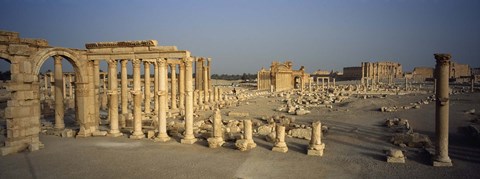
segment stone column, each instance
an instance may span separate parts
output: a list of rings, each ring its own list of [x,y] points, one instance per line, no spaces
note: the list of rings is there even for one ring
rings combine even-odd
[[[321,141],[322,130],[321,132],[321,122],[319,121],[315,121],[317,122],[312,123],[312,129],[311,140],[309,144],[307,155],[322,156],[323,156],[323,151],[325,147],[325,143],[324,145]]]
[[[196,89],[193,93],[193,106],[198,106],[199,91],[197,90]]]
[[[99,124],[100,122],[100,81],[100,73],[99,62],[100,61],[97,60],[93,61],[93,81],[94,91],[93,89],[94,97],[94,120],[96,124]]]
[[[176,110],[177,108],[177,100],[176,102],[177,96],[177,86],[176,69],[176,64],[172,64],[170,65],[171,69],[171,108],[172,110]]]
[[[285,127],[277,124],[276,127],[276,139],[274,147],[273,146],[272,151],[281,152],[286,153],[288,150],[288,148],[285,142]]]
[[[72,74],[70,74],[69,77],[69,97],[72,98],[73,98],[73,85]]]
[[[251,149],[256,147],[256,144],[253,139],[252,121],[248,119],[244,120],[244,138],[247,142],[249,147],[247,148]]]
[[[473,94],[474,90],[475,77],[473,74],[471,77],[471,85],[470,89]]]
[[[179,99],[179,106],[181,110],[185,109],[185,68],[184,64],[180,64],[179,67],[180,68],[179,75],[179,94],[180,92]]]
[[[185,112],[186,110],[185,119],[185,135],[183,139],[181,139],[181,143],[188,144],[192,144],[196,142],[197,140],[193,134],[193,96],[193,92],[192,67],[192,63],[193,59],[190,57],[188,57],[183,59],[183,60],[185,64],[185,74],[186,90],[185,88],[186,94],[186,106]]]
[[[406,76],[405,77],[405,91],[408,91],[408,80]]]
[[[436,61],[435,73],[435,77],[437,80],[436,107],[435,113],[436,121],[435,125],[436,133],[436,153],[433,162],[433,166],[452,166],[452,162],[448,155],[449,115],[449,74],[450,58],[451,58],[450,54],[434,54]]]
[[[336,83],[336,79],[335,78],[331,79],[333,80],[333,86],[335,89]]]
[[[168,81],[167,70],[167,60],[165,59],[159,59],[157,63],[159,64],[159,93],[158,91],[159,98],[159,113],[158,117],[159,125],[158,131],[159,131],[157,136],[154,140],[160,142],[165,142],[170,140],[170,138],[167,133],[167,117],[166,115],[168,107],[167,94],[168,96],[167,79]]]
[[[55,84],[54,75],[53,73],[49,73],[50,89],[50,99],[54,99],[55,97],[55,86],[54,88]]]
[[[215,111],[213,122],[212,137],[211,137],[207,139],[209,146],[209,148],[215,148],[220,147],[225,143],[223,139],[223,132],[222,128],[223,124],[222,123],[220,110],[217,108]]]
[[[128,80],[127,67],[126,67],[128,60],[124,59],[125,60],[121,60],[121,107],[122,115],[120,119],[120,126],[122,127],[126,127],[126,120],[128,113]]]
[[[67,92],[66,89],[67,89],[66,86],[67,88],[66,83],[66,77],[63,73],[62,75],[62,85],[63,95],[63,99],[66,99],[67,95],[66,97],[67,93]]]
[[[110,130],[108,135],[113,137],[117,137],[122,135],[119,130],[118,111],[118,89],[117,68],[117,60],[112,59],[108,61],[109,72],[108,77],[109,75],[109,80],[108,85],[109,83],[110,105],[109,103]]]
[[[160,107],[159,93],[160,87],[160,81],[159,66],[159,62],[157,61],[155,62],[154,63],[154,112],[156,116],[154,119],[157,123],[158,123]]]
[[[141,104],[142,98],[140,73],[141,61],[140,59],[133,59],[132,63],[133,65],[133,78],[134,82],[132,94],[134,99],[134,106],[133,104],[134,110],[133,109],[134,114],[134,118],[133,125],[134,130],[130,138],[135,139],[140,139],[145,138],[145,136],[142,130],[142,113]]]
[[[64,119],[64,113],[63,92],[63,82],[62,61],[62,57],[58,55],[54,56],[54,72],[55,84],[54,82],[55,88],[55,129],[60,130],[65,128]]]
[[[362,71],[361,80],[361,84],[364,85],[364,81],[365,71],[365,63],[363,62],[361,63]]]
[[[203,88],[204,96],[203,94],[205,104],[208,104],[209,102],[209,95],[208,78],[208,69],[207,67],[203,67]]]
[[[219,87],[214,87],[214,100],[215,102],[219,102]]]
[[[145,114],[150,114],[151,110],[151,89],[150,66],[150,62],[146,61],[144,63],[144,93],[145,101],[144,106],[145,110]]]
[[[202,90],[203,86],[202,87],[203,79],[203,70],[204,62],[203,58],[195,58],[195,89],[198,90]]]

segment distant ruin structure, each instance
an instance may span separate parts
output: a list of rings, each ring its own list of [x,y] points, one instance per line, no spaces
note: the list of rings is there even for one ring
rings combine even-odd
[[[386,61],[382,62],[362,62],[360,67],[343,67],[343,74],[341,78],[345,80],[361,80],[363,85],[365,80],[369,80],[373,83],[378,83],[382,82],[387,83],[385,82],[391,83],[393,79],[398,78],[402,78],[403,74],[402,65],[398,63],[394,62],[389,62]]]
[[[293,63],[291,61],[287,61],[283,63],[281,63],[274,61],[271,65],[269,70],[262,68],[257,74],[257,90],[268,90],[276,92],[289,90],[294,89],[299,89],[304,90],[305,84],[309,82],[310,78],[309,74],[305,72],[303,65],[299,70],[292,70]]]

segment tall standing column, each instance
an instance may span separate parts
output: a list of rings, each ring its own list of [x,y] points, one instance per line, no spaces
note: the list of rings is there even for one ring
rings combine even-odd
[[[177,96],[177,86],[176,69],[176,64],[172,64],[170,65],[171,69],[171,108],[172,110],[176,110],[177,108],[177,100],[176,102]]]
[[[361,84],[364,85],[364,81],[365,71],[365,66],[364,62],[361,63],[362,71],[361,80]]]
[[[65,90],[67,90],[66,86],[67,88],[66,83],[66,77],[63,73],[62,75],[62,85],[63,95],[63,99],[66,99],[67,95],[66,97],[67,93],[67,91]]]
[[[128,60],[124,59],[125,60],[121,60],[121,108],[122,114],[120,120],[120,126],[122,127],[126,127],[126,121],[128,113],[128,83],[127,64]]]
[[[470,89],[473,94],[474,91],[474,87],[475,79],[475,75],[472,75],[471,78],[471,85]]]
[[[73,98],[73,85],[72,74],[70,74],[69,77],[69,97],[72,98]]]
[[[155,139],[155,141],[164,142],[171,140],[167,133],[167,122],[166,115],[168,106],[167,97],[168,93],[167,88],[167,82],[168,78],[167,73],[167,64],[166,59],[160,59],[158,60],[159,68],[159,97],[160,95],[159,102],[160,100],[159,109],[159,113],[158,117],[159,125],[159,130],[158,128],[159,133]]]
[[[100,93],[100,73],[99,62],[100,61],[97,60],[93,61],[93,74],[94,98],[94,118],[95,116],[94,122],[97,124],[101,123],[100,122]]]
[[[108,73],[109,79],[108,77],[109,83],[108,81],[109,86],[110,104],[109,103],[110,130],[108,135],[113,137],[117,137],[122,135],[119,130],[118,109],[118,89],[117,68],[117,60],[112,59],[108,61],[108,66],[109,68]]]
[[[209,102],[209,95],[208,78],[208,69],[207,67],[203,67],[203,88],[204,96],[203,94],[205,104],[208,104]]]
[[[57,55],[55,56],[54,57],[54,72],[55,84],[54,82],[55,88],[55,129],[56,129],[60,130],[65,128],[64,119],[64,113],[63,92],[63,82],[62,61],[62,57]]]
[[[186,101],[185,128],[185,135],[183,139],[181,139],[181,143],[187,144],[191,144],[195,143],[197,139],[195,137],[193,134],[193,89],[192,82],[193,84],[192,77],[192,63],[193,59],[190,57],[183,59],[185,64],[185,72],[186,90]]]
[[[434,54],[436,61],[435,73],[435,77],[437,80],[436,107],[435,113],[436,121],[435,127],[436,131],[436,153],[433,162],[433,166],[452,166],[452,162],[448,155],[448,141],[449,129],[448,131],[449,123],[449,74],[450,58],[451,58],[450,54]]]
[[[180,64],[179,67],[180,68],[179,75],[179,94],[180,92],[179,99],[179,106],[181,110],[185,109],[185,68],[184,64]]]
[[[130,138],[135,139],[141,139],[145,137],[145,136],[142,130],[142,114],[141,103],[142,99],[141,86],[140,72],[141,60],[139,59],[133,59],[132,63],[133,65],[133,80],[134,82],[132,94],[134,98],[134,106],[133,104],[134,110],[134,117],[133,126],[134,130]]]
[[[158,62],[154,62],[154,112],[156,115],[157,117],[153,119],[158,123],[158,122],[160,107],[159,93],[160,87],[159,62],[157,61]]]
[[[150,67],[150,62],[146,61],[144,63],[144,89],[145,101],[144,105],[145,109],[145,114],[150,114],[151,110],[151,90]]]

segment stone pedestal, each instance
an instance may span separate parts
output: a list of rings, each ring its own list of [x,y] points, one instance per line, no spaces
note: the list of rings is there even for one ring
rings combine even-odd
[[[280,125],[277,125],[276,128],[276,139],[274,147],[273,146],[272,151],[285,153],[288,152],[288,148],[286,143],[285,140],[285,127]]]
[[[307,155],[322,156],[323,156],[323,151],[325,147],[325,144],[321,142],[321,122],[319,121],[312,123],[312,130],[311,141],[310,141],[307,153]]]
[[[449,72],[450,60],[451,56],[448,54],[435,54],[436,63],[435,72],[435,78],[437,79],[436,106],[435,114],[436,120],[435,126],[436,136],[436,143],[435,150],[436,148],[436,153],[433,159],[433,166],[452,166],[452,162],[448,155],[448,138],[449,132],[448,128],[449,124],[449,88]]]

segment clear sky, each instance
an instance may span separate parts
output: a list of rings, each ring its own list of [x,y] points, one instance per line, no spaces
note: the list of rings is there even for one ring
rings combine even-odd
[[[0,18],[0,29],[19,32],[21,37],[47,39],[52,46],[58,46],[85,49],[84,44],[90,42],[156,39],[162,45],[174,45],[181,49],[191,51],[194,56],[213,57],[212,73],[255,73],[263,66],[268,68],[272,60],[282,61],[293,60],[296,69],[303,64],[309,73],[317,69],[330,70],[340,70],[347,66],[359,66],[361,61],[375,61],[390,60],[403,64],[405,70],[410,71],[416,66],[434,66],[433,53],[442,52],[451,53],[456,62],[469,64],[473,67],[480,67],[480,0],[317,0],[313,1],[291,0],[168,0],[135,0],[0,0],[1,13]],[[0,70],[6,66],[1,62]]]

